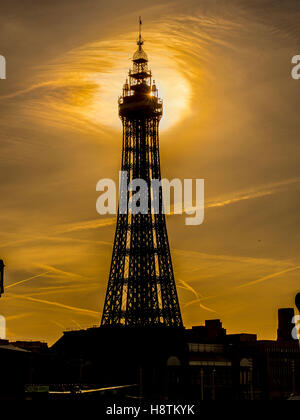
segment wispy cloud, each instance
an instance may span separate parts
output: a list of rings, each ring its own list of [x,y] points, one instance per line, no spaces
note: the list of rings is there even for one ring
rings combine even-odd
[[[88,309],[72,306],[60,303],[61,302],[50,301],[42,299],[32,298],[34,297],[29,296],[17,295],[15,294],[11,296],[13,296],[18,299],[27,300],[33,302],[39,303],[41,304],[53,306],[72,311],[77,313],[81,313],[86,315],[91,316],[94,318],[99,318],[100,314],[99,312]]]
[[[245,283],[241,285],[232,287],[228,287],[225,291],[221,293],[217,293],[213,295],[202,296],[198,298],[186,303],[184,306],[186,307],[190,306],[199,302],[202,302],[208,300],[213,300],[218,299],[222,297],[227,297],[227,299],[234,292],[241,290],[241,289],[257,285],[269,280],[300,269],[300,266],[295,266],[288,268],[259,278]]]
[[[26,312],[28,313],[24,313],[8,316],[6,317],[6,321],[12,321],[21,319],[32,315],[34,313],[32,312]]]
[[[191,291],[195,296],[198,300],[200,296],[198,292],[189,284],[185,281],[181,279],[178,279],[177,281],[179,285],[179,287],[183,288],[183,289]]]
[[[219,199],[208,201],[205,205],[206,208],[222,207],[242,201],[260,198],[271,195],[279,193],[286,190],[289,187],[293,185],[297,187],[300,182],[300,177],[289,179],[277,182],[271,183],[256,187],[255,190],[236,193],[231,196],[227,198]]]
[[[39,267],[49,269],[48,273],[54,273],[63,277],[69,277],[73,278],[75,277],[82,278],[82,275],[81,275],[77,273],[65,271],[49,265],[39,264],[38,263]]]
[[[50,273],[51,273],[51,271],[47,271],[42,273],[25,279],[8,285],[7,284],[6,289],[10,289],[9,288],[29,282],[29,281],[37,278],[42,277]]]
[[[184,307],[186,307],[196,303],[200,306],[199,307],[209,312],[216,313],[218,313],[216,311],[202,304],[201,301],[202,298],[200,294],[189,284],[185,281],[181,279],[179,279],[178,282],[178,287],[192,292],[196,298],[196,299],[193,300],[184,304]]]
[[[296,264],[289,260],[284,260],[269,258],[259,258],[236,255],[233,255],[206,253],[193,250],[188,250],[177,248],[173,248],[175,252],[185,258],[189,257],[198,264],[203,260],[219,262],[224,262],[241,263],[245,264],[249,266],[257,265],[268,266],[278,266],[292,267]]]
[[[103,227],[110,226],[114,225],[116,222],[116,218],[114,217],[110,218],[106,218],[100,219],[100,217],[97,219],[92,220],[88,221],[85,221],[74,223],[67,224],[59,226],[56,229],[57,233],[65,233],[78,231],[96,229]]]
[[[205,202],[205,208],[215,208],[227,206],[238,202],[260,198],[286,191],[290,186],[298,186],[300,183],[300,178],[296,178],[290,179],[257,186],[255,190],[250,190],[241,192],[237,192],[228,197],[213,199]],[[91,230],[115,225],[116,221],[116,217],[100,219],[100,218],[87,221],[78,222],[57,226],[55,230],[58,233],[67,233],[71,232]],[[170,213],[174,216],[174,211]]]
[[[291,267],[281,271],[273,273],[255,280],[248,282],[239,286],[234,287],[234,290],[242,289],[243,288],[253,286],[262,283],[266,281],[283,275],[290,272],[295,271],[300,269],[300,265],[292,267]]]
[[[288,190],[292,186],[298,188],[300,184],[300,177],[279,181],[257,186],[254,188],[247,191],[235,192],[228,196],[218,198],[205,201],[204,206],[205,209],[216,208],[220,208],[237,203],[243,201],[251,200],[273,195]],[[193,208],[186,208],[185,211],[189,212]],[[172,210],[171,215],[175,214]]]
[[[54,320],[50,320],[50,322],[59,327],[60,329],[65,330],[66,328],[63,324]]]

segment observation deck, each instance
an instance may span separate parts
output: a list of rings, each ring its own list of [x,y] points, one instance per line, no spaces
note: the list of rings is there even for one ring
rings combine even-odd
[[[158,90],[155,83],[152,79],[152,72],[148,68],[148,57],[143,48],[143,43],[140,31],[138,42],[137,41],[138,49],[134,54],[132,59],[133,63],[133,67],[129,70],[128,77],[124,85],[122,94],[119,98],[119,116],[122,118],[131,119],[158,118],[160,119],[163,113],[163,102],[158,96]]]

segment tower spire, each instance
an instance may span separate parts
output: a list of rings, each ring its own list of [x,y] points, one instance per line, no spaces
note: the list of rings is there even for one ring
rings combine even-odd
[[[141,46],[142,46],[144,42],[143,42],[141,33],[142,29],[142,20],[140,15],[139,18],[139,38],[137,44],[141,50]]]

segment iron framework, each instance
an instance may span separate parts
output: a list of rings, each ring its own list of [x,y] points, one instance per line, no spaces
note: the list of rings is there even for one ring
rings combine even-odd
[[[109,277],[101,324],[103,326],[155,326],[182,327],[182,320],[175,283],[164,213],[162,207],[162,190],[160,186],[157,191],[159,195],[159,211],[154,212],[151,203],[150,193],[148,199],[148,214],[133,214],[129,211],[123,215],[119,208]],[[152,73],[148,69],[148,58],[142,47],[143,43],[140,32],[138,43],[138,49],[133,57],[133,68],[129,72],[129,77],[124,86],[122,95],[119,99],[119,114],[123,124],[122,171],[127,171],[128,182],[138,178],[146,181],[149,192],[152,179],[161,180],[159,148],[159,124],[162,114],[163,107],[155,83],[152,79]],[[131,196],[131,192],[126,191],[126,198],[129,203]]]

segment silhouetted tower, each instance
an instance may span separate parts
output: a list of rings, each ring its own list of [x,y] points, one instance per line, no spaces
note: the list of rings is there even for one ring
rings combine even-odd
[[[1,296],[4,292],[4,268],[5,266],[3,260],[0,260],[0,298]]]
[[[147,214],[132,214],[128,211],[125,215],[119,208],[110,272],[102,318],[101,326],[153,326],[182,327],[182,321],[174,277],[165,220],[165,216],[162,211],[162,190],[160,186],[159,191],[159,211],[154,214],[151,204],[150,193],[148,199],[148,209]],[[119,113],[123,126],[122,171],[127,171],[128,184],[131,180],[139,178],[146,181],[149,192],[152,179],[161,179],[159,150],[159,124],[163,110],[162,102],[159,98],[157,88],[152,78],[152,74],[148,67],[148,58],[143,48],[140,19],[138,48],[133,57],[133,66],[123,88],[123,93],[119,100]],[[127,203],[130,199],[132,193],[127,192]]]

